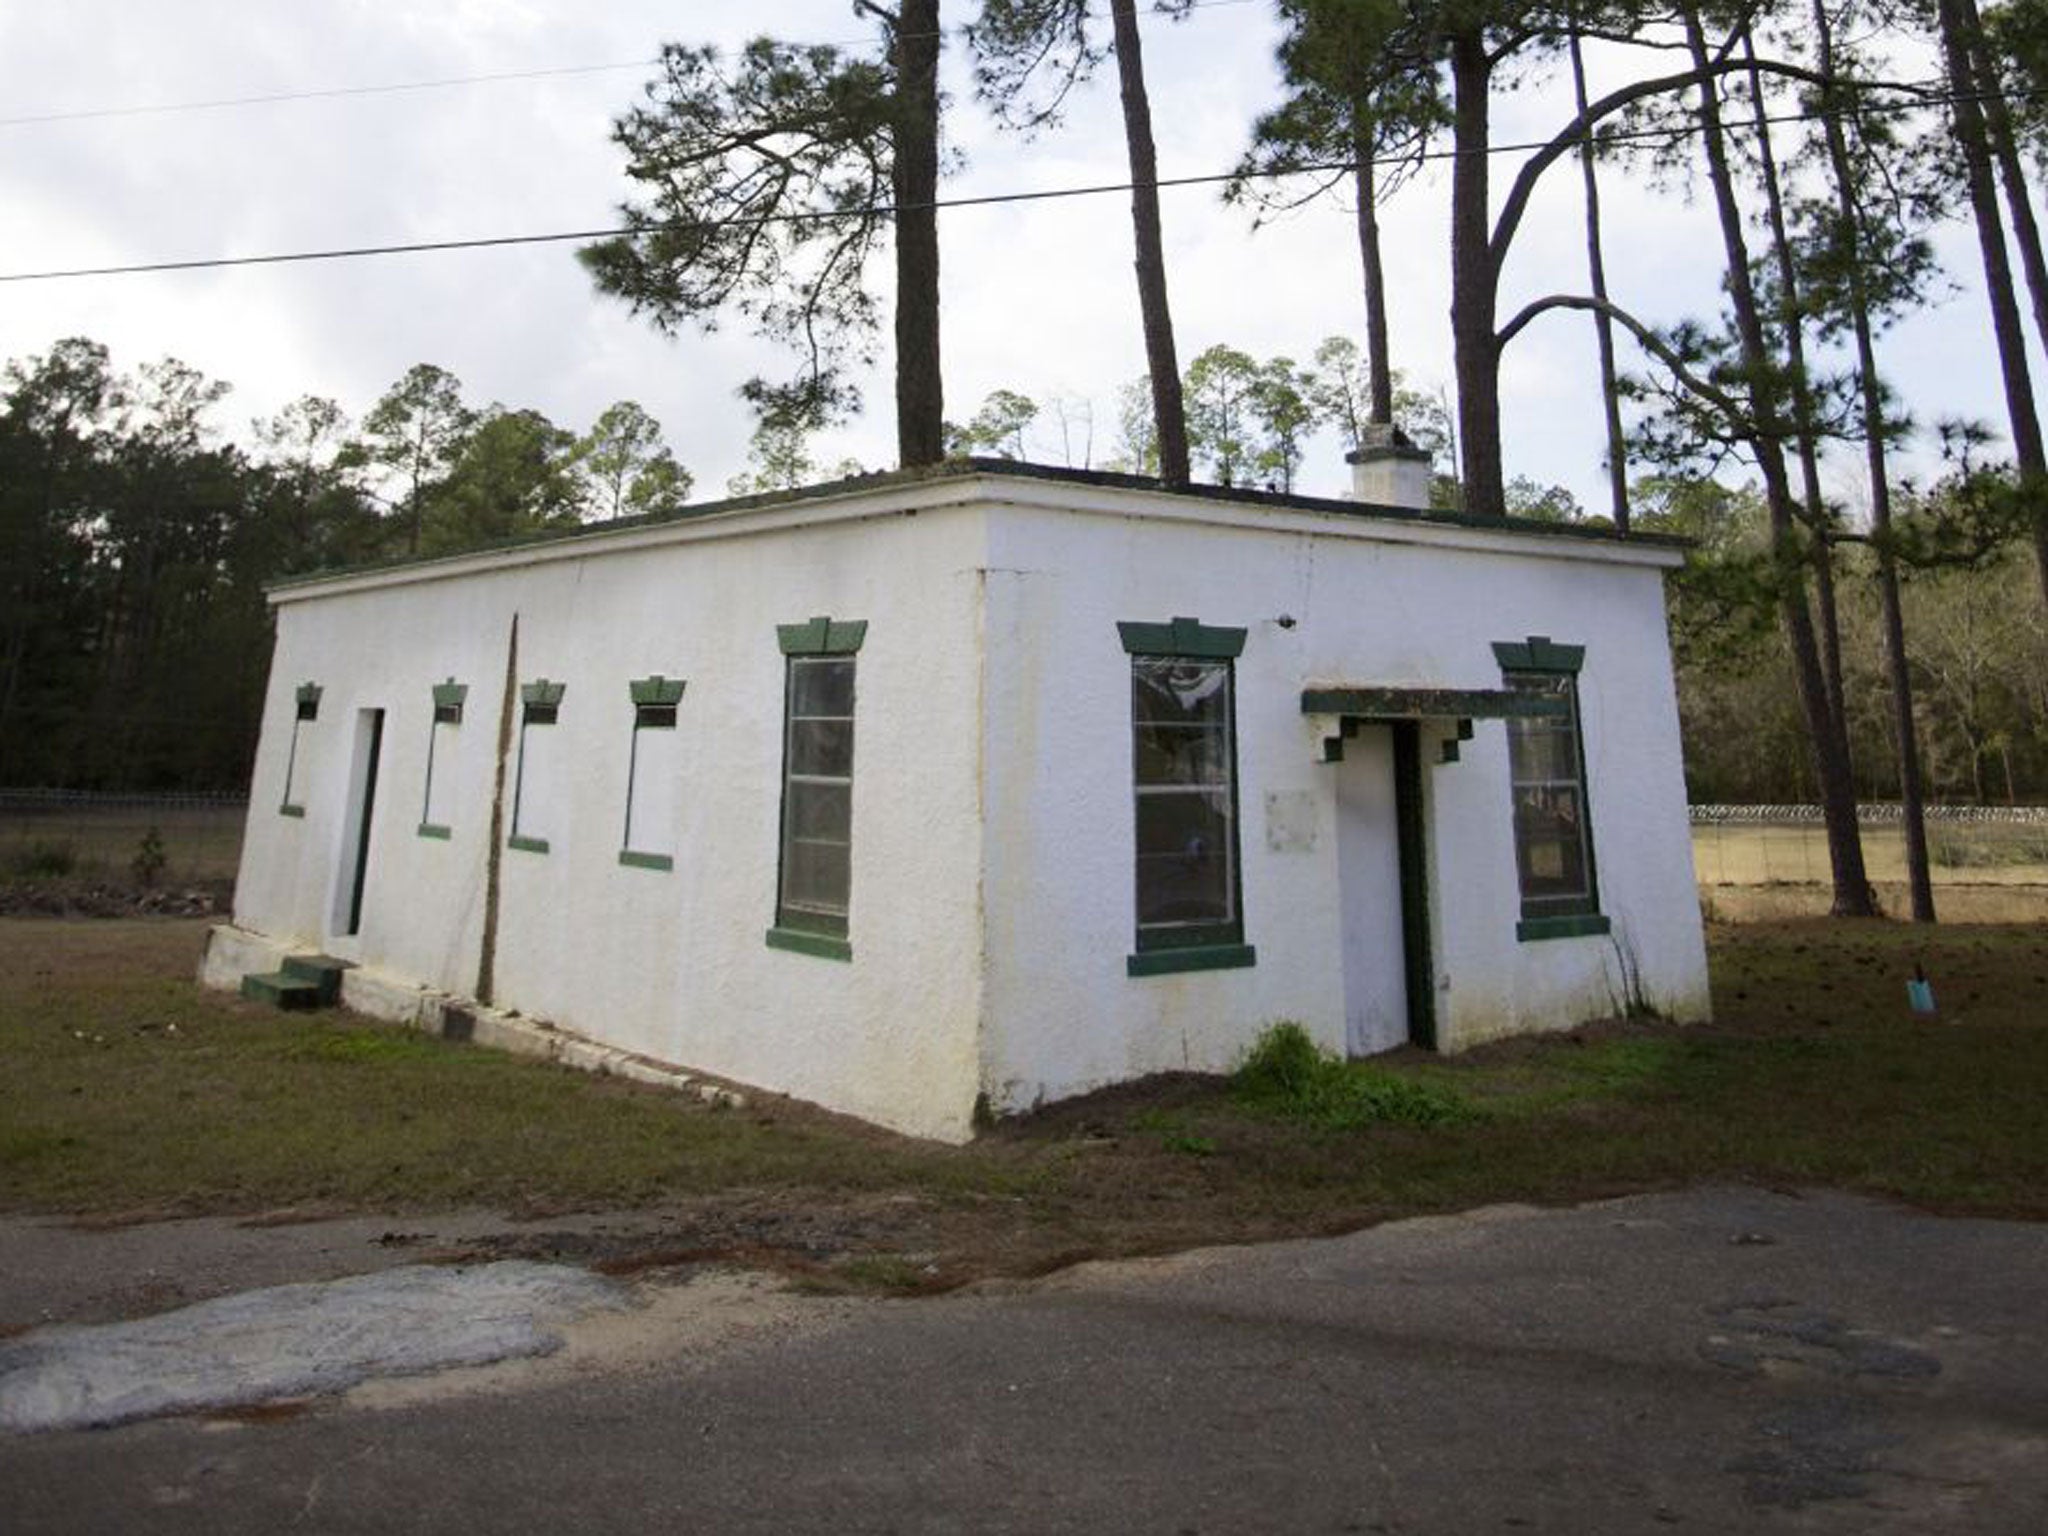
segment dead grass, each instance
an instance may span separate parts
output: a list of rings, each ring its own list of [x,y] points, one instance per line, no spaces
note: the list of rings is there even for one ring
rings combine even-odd
[[[990,1274],[1030,1275],[1082,1258],[1347,1229],[1389,1218],[1505,1200],[1562,1202],[1711,1179],[1845,1187],[1957,1212],[2048,1218],[2048,927],[1938,928],[1826,921],[1712,931],[1717,1023],[1703,1028],[1619,1022],[1443,1059],[1405,1050],[1376,1063],[1388,1078],[1461,1110],[1423,1125],[1278,1116],[1217,1080],[1180,1076],[1129,1085],[1001,1126],[968,1149],[933,1148],[780,1100],[736,1111],[334,1016],[289,1019],[198,988],[189,980],[203,930],[197,923],[15,921],[0,924],[0,1209],[108,1217],[493,1205],[543,1219],[495,1248],[629,1267],[728,1257],[799,1273],[807,1286],[922,1293]],[[593,1208],[642,1211],[645,1221],[606,1240],[548,1231],[544,1214]],[[1944,1011],[1931,1022],[1908,1014],[1903,982],[1924,961]]]

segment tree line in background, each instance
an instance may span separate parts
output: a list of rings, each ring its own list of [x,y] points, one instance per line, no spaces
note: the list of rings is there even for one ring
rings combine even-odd
[[[392,557],[447,553],[575,525],[587,518],[662,512],[684,501],[691,478],[662,442],[659,425],[632,401],[614,404],[581,436],[528,409],[468,406],[456,378],[431,364],[414,367],[356,424],[331,400],[308,395],[252,427],[249,447],[227,441],[219,417],[230,388],[170,358],[120,374],[100,344],[72,338],[43,356],[11,361],[0,376],[0,784],[96,788],[235,789],[247,784],[271,645],[263,587],[282,576]]]
[[[1183,487],[1199,469],[1223,483],[1291,488],[1307,431],[1333,425],[1352,443],[1406,435],[1439,455],[1435,500],[1474,516],[1583,517],[1570,494],[1507,473],[1500,420],[1502,358],[1531,328],[1577,318],[1595,331],[1612,526],[1688,531],[1701,547],[1672,593],[1696,792],[1820,800],[1826,815],[1837,911],[1869,910],[1855,801],[1888,788],[1904,800],[1917,915],[1929,915],[1922,793],[2039,796],[2044,788],[2039,638],[2048,583],[2048,462],[2026,353],[2048,342],[2048,269],[2031,183],[2048,159],[2048,0],[1814,0],[1689,4],[1602,0],[1277,0],[1282,98],[1253,124],[1226,196],[1258,222],[1318,197],[1347,198],[1354,215],[1365,340],[1325,342],[1308,365],[1212,346],[1183,368],[1173,328],[1151,109],[1137,0],[983,0],[955,15],[939,0],[855,1],[877,30],[880,52],[759,38],[735,55],[671,43],[642,99],[613,125],[639,199],[621,210],[627,231],[579,253],[597,285],[667,332],[741,318],[795,353],[791,376],[743,383],[758,429],[735,492],[770,491],[818,477],[810,441],[861,407],[853,379],[892,316],[898,461],[913,468],[965,451],[1022,456],[1053,427],[1067,462],[1094,463],[1092,407],[998,390],[965,423],[947,423],[941,369],[939,187],[945,114],[966,109],[937,88],[945,39],[963,38],[978,103],[1023,136],[1056,132],[1072,96],[1113,60],[1129,173],[1138,324],[1148,371],[1118,398],[1110,465]],[[148,371],[93,405],[92,430],[70,436],[66,357],[9,373],[7,503],[43,573],[48,549],[82,551],[9,627],[0,708],[18,712],[23,679],[54,677],[30,644],[58,634],[78,719],[106,725],[141,692],[138,667],[201,687],[185,661],[202,626],[178,595],[249,583],[242,548],[268,538],[273,571],[372,550],[428,553],[574,518],[599,480],[568,436],[530,412],[444,413],[434,370],[415,370],[351,438],[308,407],[247,455],[175,425],[204,411],[206,382]],[[1989,428],[1940,422],[1950,473],[1925,490],[1903,484],[1890,455],[1912,430],[1881,371],[1886,329],[1947,291],[1930,236],[1946,222],[1975,230],[2011,457],[1988,457]],[[1378,212],[1433,158],[1449,163],[1452,394],[1403,390],[1389,340]],[[1721,278],[1681,322],[1646,320],[1630,293],[1672,310],[1665,274],[1615,268],[1602,242],[1600,177],[1618,167],[1712,210]],[[1503,313],[1502,284],[1544,177],[1574,168],[1584,207],[1585,278]],[[1495,143],[1491,114],[1506,93],[1557,105],[1556,123],[1531,146]],[[672,468],[611,478],[607,510],[672,502],[684,477]],[[68,523],[44,481],[75,460],[101,486]],[[360,498],[361,518],[318,519],[325,473]],[[111,762],[85,727],[55,763]],[[220,613],[259,620],[252,587]],[[886,305],[869,268],[892,253]],[[1149,9],[1180,20],[1191,0],[1159,0]],[[136,520],[150,497],[173,511]]]
[[[2048,344],[2048,277],[2029,179],[2048,157],[2048,0],[1778,0],[1277,0],[1284,99],[1255,122],[1227,197],[1266,215],[1326,195],[1349,195],[1355,210],[1365,322],[1367,420],[1385,436],[1398,431],[1378,210],[1430,158],[1448,158],[1457,493],[1467,514],[1509,513],[1500,406],[1502,358],[1531,327],[1580,314],[1596,329],[1613,524],[1629,528],[1637,479],[1708,480],[1732,466],[1755,478],[1764,548],[1739,550],[1717,583],[1773,610],[1811,782],[1825,813],[1837,913],[1873,911],[1856,816],[1859,770],[1844,637],[1866,582],[1875,593],[1890,725],[1886,755],[1903,799],[1915,917],[1932,916],[1903,570],[1972,566],[2008,542],[2032,546],[2034,607],[2048,600],[2048,464],[2028,364],[2022,281],[2038,344]],[[670,45],[643,102],[617,120],[614,136],[645,199],[622,208],[628,231],[582,252],[597,284],[668,330],[740,313],[799,352],[797,377],[743,386],[765,419],[829,420],[859,407],[847,364],[868,359],[880,312],[864,268],[893,226],[897,423],[902,464],[935,463],[947,450],[941,387],[937,186],[941,117],[941,0],[855,1],[880,30],[881,55],[760,38],[729,62],[710,49]],[[978,99],[1004,126],[1028,136],[1056,129],[1070,96],[1113,56],[1128,158],[1137,295],[1152,419],[1129,458],[1170,488],[1188,484],[1204,430],[1212,474],[1291,479],[1290,439],[1270,377],[1212,351],[1182,376],[1169,303],[1153,125],[1136,0],[1110,0],[1107,33],[1089,0],[979,0],[963,27]],[[1920,527],[1896,528],[1890,452],[1910,430],[1880,372],[1883,332],[1941,289],[1930,232],[1958,220],[1976,229],[2013,461],[1915,506]],[[1654,323],[1627,301],[1633,286],[1668,311],[1662,275],[1610,271],[1600,225],[1600,171],[1617,165],[1707,203],[1718,227],[1722,281],[1687,321]],[[1502,313],[1502,286],[1542,178],[1575,162],[1583,191],[1586,279]],[[1555,126],[1532,145],[1497,145],[1491,114],[1508,92],[1559,103]],[[1851,529],[1820,473],[1829,449],[1859,457],[1868,533]],[[1233,423],[1258,419],[1266,446],[1247,457]],[[967,427],[1000,444],[1009,432],[1002,410]],[[1588,50],[1617,85],[1592,93]],[[1181,20],[1191,0],[1156,0],[1151,10]],[[1622,369],[1623,333],[1639,362]]]

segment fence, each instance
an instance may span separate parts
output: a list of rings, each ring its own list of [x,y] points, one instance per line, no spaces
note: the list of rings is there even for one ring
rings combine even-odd
[[[1691,812],[1695,874],[1702,887],[1828,884],[1831,876],[1821,808],[1799,805],[1753,806],[1692,806]],[[2048,886],[2048,807],[1943,806],[1928,806],[1926,818],[1932,879],[1938,884]],[[1858,808],[1869,880],[1878,885],[1903,884],[1907,879],[1901,807],[1875,802]]]
[[[165,884],[231,881],[236,874],[247,801],[241,796],[0,789],[0,878],[70,877],[130,882],[153,841],[162,858],[156,879]],[[1824,828],[1818,806],[1738,806],[1699,805],[1691,808],[1695,875],[1703,888],[1826,884],[1831,880]],[[2048,807],[1936,806],[1927,810],[1932,874],[1938,883],[2048,888]],[[1871,803],[1859,808],[1868,876],[1881,886],[1906,881],[1900,807]]]
[[[0,789],[0,879],[68,878],[130,883],[149,873],[156,884],[173,885],[232,881],[236,876],[247,798],[223,795],[112,793],[45,790]]]

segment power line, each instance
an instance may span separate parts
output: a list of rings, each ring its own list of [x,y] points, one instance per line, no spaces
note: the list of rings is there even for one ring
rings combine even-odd
[[[632,226],[319,249],[304,251],[135,263],[100,267],[0,273],[0,284],[290,264],[372,257],[549,244],[657,234],[675,225],[667,223],[635,230]],[[1119,181],[1038,190],[938,199],[927,205],[879,205],[700,221],[693,228],[740,228],[893,217],[902,212],[944,211],[1088,197],[1133,191],[1134,182]],[[1921,95],[1908,102],[1760,116],[1726,126],[1743,130],[1874,112],[1906,111],[1986,99],[2001,93]],[[1155,186],[1167,190],[1244,180],[1351,171],[1355,161],[1312,162],[1264,171],[1207,173],[1157,179]],[[1691,121],[1683,126],[1653,126],[1598,135],[1600,145],[1693,137],[1705,131],[1702,125]],[[1530,154],[1553,147],[1554,138],[1489,145],[1486,155]],[[1440,148],[1390,158],[1403,162],[1452,160],[1459,151]],[[2047,92],[2005,93],[2007,101]]]
[[[371,97],[422,92],[485,84],[620,72],[659,66],[661,57],[605,63],[549,67],[408,81],[287,91],[188,101],[89,108],[0,117],[0,129],[73,122],[226,110],[309,101]],[[789,43],[795,47],[863,48],[884,45],[887,40],[867,37],[816,43]],[[967,26],[942,27],[938,32],[903,34],[903,40],[924,40],[932,37],[965,36]],[[1189,0],[1188,10],[1243,6],[1254,0]]]

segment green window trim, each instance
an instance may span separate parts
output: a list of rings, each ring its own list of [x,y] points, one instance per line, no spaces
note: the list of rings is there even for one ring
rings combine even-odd
[[[629,681],[629,690],[632,703],[636,706],[647,705],[677,705],[685,693],[686,681],[678,679],[671,680],[658,673],[647,678]]]
[[[1517,926],[1517,942],[1601,935],[1610,931],[1610,921],[1601,914],[1595,840],[1591,828],[1591,785],[1586,763],[1578,688],[1586,651],[1585,645],[1558,643],[1547,636],[1533,635],[1520,642],[1495,642],[1491,648],[1511,689],[1519,678],[1539,684],[1553,682],[1570,728],[1572,777],[1553,775],[1556,785],[1568,789],[1576,801],[1584,890],[1560,895],[1530,896],[1524,884],[1524,835],[1519,797],[1525,784],[1545,785],[1549,780],[1516,779],[1517,732],[1546,730],[1550,722],[1542,715],[1508,720],[1510,759],[1511,815],[1521,913]]]
[[[1532,636],[1522,642],[1495,642],[1492,647],[1497,662],[1504,672],[1561,673],[1575,675],[1581,672],[1586,648],[1582,645],[1559,644],[1546,636]]]
[[[677,708],[686,688],[685,681],[656,674],[629,682],[629,696],[633,710],[632,733],[629,740],[629,766],[620,864],[632,867],[666,870],[673,868],[673,855],[634,848],[633,810],[638,782],[640,732],[644,730],[674,730],[677,725]]]
[[[1166,974],[1253,967],[1256,963],[1255,946],[1241,944],[1207,944],[1141,951],[1127,956],[1126,964],[1127,976],[1135,978]]]
[[[550,850],[550,845],[547,839],[528,836],[515,833],[508,838],[507,843],[508,848],[518,851],[546,855]]]
[[[1166,624],[1120,621],[1116,625],[1127,654],[1222,660],[1234,659],[1242,655],[1247,629],[1208,626],[1191,617],[1176,616]]]
[[[858,652],[864,642],[869,621],[834,621],[825,616],[814,616],[803,623],[777,625],[778,644],[784,656],[811,655],[850,655]]]
[[[298,818],[304,818],[306,814],[305,806],[286,802],[279,805],[279,814],[287,817]]]
[[[445,682],[431,685],[432,706],[429,729],[429,741],[423,789],[422,812],[419,833],[421,837],[448,839],[450,832],[448,826],[433,821],[433,790],[439,733],[442,726],[458,726],[462,720],[468,685],[458,683],[451,675]]]
[[[565,694],[567,684],[548,680],[544,677],[521,685],[520,690],[521,702],[526,705],[559,706]]]
[[[802,623],[775,626],[785,672],[775,906],[770,946],[848,960],[852,882],[852,806],[856,734],[856,654],[865,640],[869,622],[816,615]]]
[[[1254,952],[1244,942],[1241,815],[1236,714],[1236,659],[1243,651],[1246,629],[1206,625],[1193,617],[1177,616],[1165,623],[1118,621],[1121,644],[1130,659],[1133,823],[1134,954],[1126,970],[1132,975],[1157,974],[1168,970],[1220,968],[1253,964]],[[1161,854],[1152,844],[1167,806],[1205,803],[1227,788],[1222,854],[1226,867],[1218,911],[1172,916],[1161,905]],[[1163,777],[1156,761],[1161,733],[1179,734],[1176,723],[1141,706],[1161,686],[1156,679],[1162,664],[1190,664],[1221,675],[1220,754],[1194,779],[1175,771]],[[1205,954],[1196,960],[1152,960],[1151,956]]]
[[[1611,931],[1611,922],[1607,916],[1595,912],[1582,914],[1525,917],[1517,922],[1516,936],[1518,942],[1526,942],[1605,935]]]
[[[452,839],[452,830],[449,826],[425,822],[421,822],[417,828],[417,835],[425,839],[447,841]]]
[[[318,706],[323,693],[322,686],[311,681],[297,686],[294,692],[295,718],[302,721],[312,721],[317,719]]]
[[[840,961],[852,961],[852,949],[849,941],[840,937],[775,926],[766,930],[765,941],[768,947],[780,950]]]

